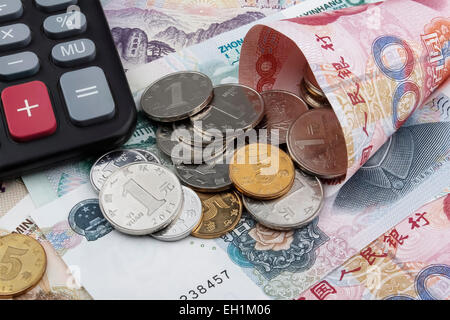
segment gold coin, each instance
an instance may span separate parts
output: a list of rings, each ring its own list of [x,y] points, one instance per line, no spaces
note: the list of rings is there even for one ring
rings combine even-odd
[[[228,191],[230,192],[225,192],[214,194],[197,193],[202,203],[202,208],[203,216],[201,221],[197,228],[193,230],[191,234],[196,237],[204,239],[208,239],[217,238],[233,230],[241,219],[243,207],[240,197],[235,191]]]
[[[262,200],[269,200],[278,198],[288,193],[294,183],[295,173],[294,165],[290,157],[284,152],[277,147],[268,144],[254,143],[243,147],[236,151],[230,165],[230,177],[237,190],[249,197]]]
[[[302,82],[300,85],[300,95],[303,99],[310,107],[314,109],[325,108],[330,108],[331,106],[328,100],[325,98],[317,96],[311,93],[306,86],[304,78]]]
[[[46,270],[47,260],[44,249],[38,241],[28,236],[13,233],[0,238],[0,298],[10,298],[21,295],[36,286],[42,278]]]

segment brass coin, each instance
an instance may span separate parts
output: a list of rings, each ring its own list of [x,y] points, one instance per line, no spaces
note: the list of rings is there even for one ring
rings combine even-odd
[[[276,146],[259,143],[254,143],[243,147],[236,151],[230,165],[230,177],[236,189],[248,197],[263,200],[269,200],[278,198],[284,195],[289,191],[293,184],[295,176],[295,170],[294,165],[290,157]]]
[[[321,89],[309,65],[307,65],[305,72],[304,79],[306,87],[312,94],[321,97],[325,97],[324,93]]]
[[[10,234],[0,238],[0,298],[11,298],[23,294],[37,285],[42,278],[46,270],[47,260],[44,249],[40,243],[31,237],[19,234]]]
[[[221,237],[234,229],[241,219],[243,207],[240,196],[234,191],[228,191],[230,192],[225,192],[214,194],[197,193],[202,203],[202,210],[203,216],[201,221],[197,228],[191,233],[194,237],[205,239],[211,239]]]
[[[329,102],[326,98],[326,97],[317,96],[313,94],[307,89],[306,81],[307,80],[303,79],[300,85],[300,95],[303,99],[311,108],[315,109],[326,108],[330,108],[331,106]]]
[[[291,126],[288,133],[287,145],[290,155],[299,166],[305,171],[320,178],[329,179],[340,177],[346,174],[347,168],[347,149],[344,135],[338,119],[332,110],[323,108],[308,111],[297,119]]]

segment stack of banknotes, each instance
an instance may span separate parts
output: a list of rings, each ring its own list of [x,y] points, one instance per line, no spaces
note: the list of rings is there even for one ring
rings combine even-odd
[[[189,1],[159,1],[152,5],[146,1],[102,0],[136,103],[150,83],[172,72],[194,70],[205,74],[217,85],[224,83],[241,83],[261,92],[278,88],[300,96],[305,72],[310,68],[320,90],[336,114],[344,133],[348,158],[348,170],[345,180],[324,186],[325,201],[321,214],[307,226],[291,231],[275,231],[259,225],[245,211],[236,229],[217,240],[209,240],[189,237],[175,244],[160,242],[149,237],[129,237],[111,228],[95,206],[90,205],[98,196],[89,183],[89,172],[96,158],[69,163],[13,181],[0,183],[0,232],[17,232],[33,236],[41,242],[47,254],[48,266],[46,274],[37,287],[20,298],[63,299],[412,299],[449,299],[450,259],[450,94],[450,0],[387,0],[382,2],[338,0],[272,1],[260,5],[258,1],[228,1],[200,2],[194,5]],[[134,135],[123,148],[147,150],[158,156],[169,167],[171,162],[156,146],[156,125],[141,113]],[[95,222],[86,219],[86,225],[74,230],[69,223],[69,215],[74,207],[84,207]],[[143,39],[137,51],[127,52],[128,44],[136,38]]]

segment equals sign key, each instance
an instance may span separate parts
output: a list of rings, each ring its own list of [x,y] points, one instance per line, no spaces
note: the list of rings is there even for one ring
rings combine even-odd
[[[88,126],[106,121],[114,117],[115,113],[115,103],[103,70],[98,67],[89,67],[87,68],[63,74],[60,80],[60,84],[71,121],[76,125],[81,126]],[[80,84],[85,84],[81,88]]]

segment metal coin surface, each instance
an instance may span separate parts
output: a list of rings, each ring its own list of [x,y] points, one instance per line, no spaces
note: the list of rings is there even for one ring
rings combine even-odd
[[[10,298],[18,296],[26,292],[31,289],[39,283],[45,273],[47,265],[47,258],[43,247],[38,241],[31,237],[19,234],[13,233],[0,238],[0,298]]]
[[[189,236],[193,229],[195,229],[199,224],[201,220],[202,216],[202,204],[200,199],[194,191],[187,187],[183,186],[184,204],[180,216],[166,228],[156,233],[153,233],[151,236],[159,240],[166,241],[177,241]]]
[[[329,179],[340,177],[345,175],[347,170],[347,152],[345,138],[339,122],[332,109],[315,109],[307,112],[297,119],[291,126],[288,133],[287,145],[290,155],[299,166],[305,171],[311,174],[322,178]]]
[[[246,86],[235,84],[225,84],[214,87],[214,98],[206,110],[191,118],[194,128],[208,135],[215,135],[207,132],[211,130],[217,131],[225,137],[227,130],[246,130],[255,128],[262,119],[264,114],[264,101],[258,92]]]
[[[312,94],[307,90],[306,86],[305,79],[303,79],[300,85],[300,95],[309,106],[314,109],[327,108],[331,108],[331,106],[326,97],[320,97]]]
[[[204,192],[220,192],[229,189],[232,185],[229,175],[229,165],[223,160],[221,163],[213,162],[209,164],[207,163],[196,165],[179,164],[175,166],[176,173],[182,183],[189,186],[197,191]]]
[[[138,152],[143,156],[145,157],[146,161],[152,163],[161,164],[161,160],[153,153],[147,150],[141,149],[133,149]]]
[[[319,96],[324,96],[324,94],[322,90],[321,91],[320,86],[317,81],[309,65],[307,65],[305,71],[304,79],[306,83],[307,87],[309,87],[312,92],[313,93]]]
[[[223,154],[225,151],[226,147],[222,141],[215,141],[206,146],[193,146],[180,140],[176,132],[174,131],[172,126],[163,125],[158,127],[156,135],[157,145],[162,152],[170,157],[174,163],[196,164],[200,164],[205,162],[209,162]]]
[[[191,234],[196,237],[206,239],[211,239],[221,237],[234,229],[241,219],[243,207],[240,197],[234,190],[229,192],[225,192],[214,194],[197,193],[202,203],[203,216],[200,224]]]
[[[106,182],[99,195],[100,206],[103,214],[115,229],[121,232],[132,235],[148,235],[163,229],[173,222],[181,211],[183,203],[183,193],[181,185],[176,175],[166,168],[158,164],[146,163],[136,163],[124,167],[112,174]]]
[[[173,123],[173,129],[179,139],[179,140],[192,146],[196,146],[200,147],[205,146],[214,141],[214,137],[203,134],[194,129],[192,123],[189,121],[184,121],[178,122]]]
[[[211,80],[205,75],[200,72],[178,72],[170,74],[158,80],[149,86],[143,94],[141,100],[141,108],[147,115],[151,119],[162,122],[171,122],[186,119],[196,114],[205,108],[213,98],[213,86]]]
[[[278,90],[271,90],[260,93],[264,101],[265,109],[264,117],[260,126],[261,127],[268,130],[272,135],[272,132],[278,132],[279,143],[282,144],[286,143],[286,138],[288,130],[293,121],[294,121],[302,114],[309,110],[309,109],[306,103],[298,97],[290,92]]]
[[[279,199],[268,201],[255,200],[245,196],[243,198],[243,202],[249,213],[253,216],[256,221],[269,228],[277,230],[289,230],[301,227],[311,222],[319,213],[322,207],[324,195],[322,185],[319,179],[315,177],[307,175],[300,170],[296,170],[294,183],[290,191],[286,195]]]
[[[236,151],[230,164],[230,177],[236,189],[245,195],[252,198],[266,200],[275,199],[281,197],[289,191],[294,181],[295,173],[294,165],[290,157],[276,146],[258,143],[254,143],[243,147]]]
[[[146,157],[139,152],[135,150],[122,149],[120,150],[116,150],[109,152],[98,159],[94,164],[91,169],[90,174],[90,179],[91,183],[95,190],[99,191],[102,187],[111,174],[123,167],[132,163],[141,162],[146,162]]]

